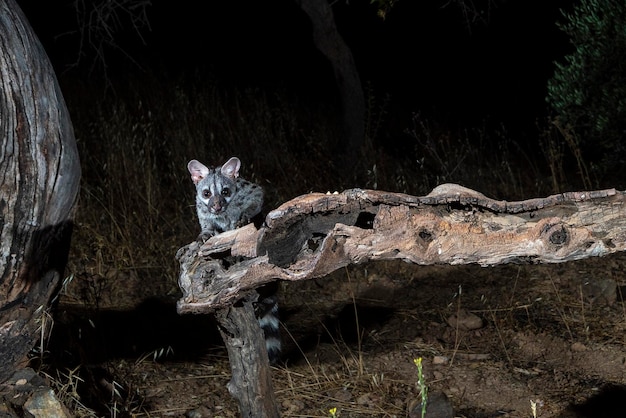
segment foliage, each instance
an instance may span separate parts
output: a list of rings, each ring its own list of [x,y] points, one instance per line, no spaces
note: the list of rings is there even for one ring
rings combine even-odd
[[[425,382],[423,371],[422,357],[414,358],[414,363],[418,370],[418,382],[417,382],[419,390],[419,394],[421,401],[421,417],[423,418],[426,416],[428,397],[428,388]]]
[[[377,14],[380,18],[384,20],[389,12],[394,6],[397,1],[398,0],[370,0],[370,4],[376,4],[377,10]]]
[[[569,12],[562,11],[567,22],[556,24],[569,37],[575,51],[565,57],[564,62],[556,63],[556,68],[553,78],[549,80],[547,100],[559,117],[560,124],[577,137],[587,152],[599,151],[605,154],[605,163],[615,163],[617,157],[623,157],[626,150],[622,139],[626,125],[626,84],[623,79],[626,72],[626,2],[613,0],[582,0]]]

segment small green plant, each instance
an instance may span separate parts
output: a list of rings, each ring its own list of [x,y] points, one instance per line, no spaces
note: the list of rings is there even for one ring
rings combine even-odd
[[[541,400],[530,400],[532,417],[535,418],[537,418],[540,408],[543,407],[543,401]]]
[[[337,409],[338,408],[334,407],[330,409],[329,410],[329,414],[331,418],[338,418],[339,414],[338,415]]]
[[[425,382],[423,372],[422,357],[420,357],[413,360],[418,370],[418,385],[419,393],[421,400],[421,417],[424,418],[426,414],[427,403],[428,399],[428,388]]]

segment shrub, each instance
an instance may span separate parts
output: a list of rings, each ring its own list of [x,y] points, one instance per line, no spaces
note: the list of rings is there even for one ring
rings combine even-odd
[[[556,24],[569,37],[575,51],[565,57],[564,62],[556,63],[556,68],[553,78],[548,81],[548,93],[547,100],[557,114],[560,124],[576,136],[590,158],[600,157],[603,163],[603,170],[611,169],[626,153],[626,147],[623,140],[626,123],[626,4],[621,0],[582,0],[569,12],[562,12],[567,22]]]

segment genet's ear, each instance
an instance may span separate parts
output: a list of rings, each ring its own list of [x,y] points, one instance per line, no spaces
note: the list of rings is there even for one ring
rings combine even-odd
[[[239,171],[241,164],[240,160],[236,157],[231,157],[221,168],[221,173],[224,175],[233,179],[237,178],[239,175]]]
[[[200,181],[208,175],[209,169],[203,164],[196,160],[190,160],[187,167],[191,175],[193,183],[197,185]]]

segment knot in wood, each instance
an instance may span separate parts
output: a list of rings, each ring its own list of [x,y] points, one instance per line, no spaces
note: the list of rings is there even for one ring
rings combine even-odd
[[[568,238],[568,233],[564,226],[562,225],[558,228],[551,232],[549,239],[550,243],[551,243],[555,245],[562,245],[566,243]]]
[[[428,243],[434,240],[433,235],[430,231],[429,231],[425,229],[421,229],[418,234],[419,237],[424,241]]]

